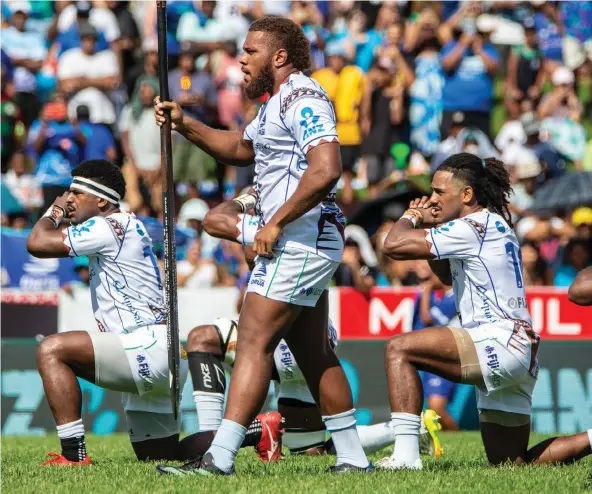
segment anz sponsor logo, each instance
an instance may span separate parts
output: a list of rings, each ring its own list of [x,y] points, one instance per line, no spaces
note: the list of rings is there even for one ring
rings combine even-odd
[[[264,279],[267,275],[267,268],[265,264],[262,264],[254,273],[251,278],[250,284],[253,285],[257,285],[261,287],[265,286],[265,279]]]
[[[318,122],[320,118],[318,115],[314,115],[313,111],[310,107],[306,107],[301,110],[301,115],[304,119],[300,121],[300,125],[305,129],[304,133],[303,138],[306,141],[311,137],[324,131],[324,125]]]

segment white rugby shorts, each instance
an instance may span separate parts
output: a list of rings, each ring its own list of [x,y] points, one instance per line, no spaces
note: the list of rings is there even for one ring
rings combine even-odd
[[[274,255],[270,258],[259,256],[255,259],[256,265],[251,275],[247,291],[256,293],[270,299],[296,305],[314,307],[322,294],[327,287],[333,275],[340,263],[308,251],[291,247],[285,247],[278,251],[274,251]]]
[[[123,392],[122,401],[132,442],[171,436],[180,432],[180,421],[173,419],[169,393],[168,358],[166,325],[155,325],[139,328],[130,333],[120,334],[105,332],[89,332],[93,346],[95,361],[95,383],[101,387]],[[188,371],[187,359],[182,349],[180,367],[181,390],[184,386]]]
[[[467,330],[474,343],[486,388],[477,387],[477,405],[480,410],[488,409],[527,415],[531,414],[532,395],[538,373],[538,361],[537,357],[538,343],[538,336],[527,323],[521,321],[506,320],[487,324]]]

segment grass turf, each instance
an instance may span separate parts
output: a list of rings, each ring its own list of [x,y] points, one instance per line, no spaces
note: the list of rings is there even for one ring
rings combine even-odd
[[[505,466],[496,468],[488,467],[478,432],[442,434],[446,454],[440,459],[424,458],[424,470],[420,472],[379,472],[333,476],[327,474],[326,469],[334,463],[334,457],[287,457],[278,464],[266,465],[259,462],[252,448],[242,450],[239,456],[236,476],[229,478],[178,477],[162,476],[156,472],[153,463],[136,462],[126,435],[100,436],[88,436],[87,445],[95,466],[78,468],[41,468],[47,452],[60,450],[56,435],[44,437],[2,437],[2,493],[9,493],[142,493],[214,492],[218,494],[239,492],[312,493],[405,492],[421,493],[458,492],[475,492],[483,494],[490,492],[592,492],[592,456],[574,465],[525,467]],[[371,456],[375,461],[391,451],[387,449]],[[533,444],[545,438],[537,435],[531,439]]]

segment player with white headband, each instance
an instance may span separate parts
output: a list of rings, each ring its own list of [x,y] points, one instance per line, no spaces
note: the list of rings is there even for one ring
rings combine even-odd
[[[98,331],[76,331],[51,335],[41,342],[37,351],[37,363],[48,402],[56,423],[62,449],[62,454],[50,453],[53,458],[43,464],[52,466],[89,465],[91,460],[86,454],[85,431],[81,416],[81,392],[77,377],[81,377],[102,387],[123,392],[123,402],[131,443],[138,459],[185,459],[178,454],[180,422],[173,417],[169,395],[166,312],[159,269],[150,238],[143,224],[132,214],[121,212],[119,202],[125,194],[125,181],[118,167],[106,160],[90,160],[81,164],[72,171],[73,180],[69,191],[58,197],[46,213],[33,227],[27,242],[28,252],[38,258],[89,256],[92,305]],[[187,361],[181,360],[182,385],[187,375]]]

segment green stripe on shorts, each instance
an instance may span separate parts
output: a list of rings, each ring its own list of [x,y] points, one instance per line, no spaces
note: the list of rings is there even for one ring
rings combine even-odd
[[[297,282],[291,295],[290,296],[290,302],[291,302],[295,292],[298,287],[300,280],[304,272],[305,267],[309,256],[309,252],[306,252],[306,257],[302,267],[302,269],[297,281]]]
[[[285,250],[285,247],[281,252],[277,262],[275,270],[271,280],[270,281],[268,288],[265,295],[267,297],[272,284],[277,272],[282,257]]]

